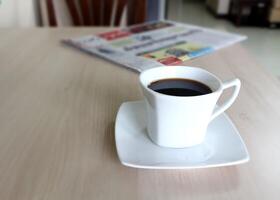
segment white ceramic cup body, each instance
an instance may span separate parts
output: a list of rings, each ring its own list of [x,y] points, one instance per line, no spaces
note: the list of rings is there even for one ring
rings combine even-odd
[[[207,127],[211,120],[220,114],[232,104],[237,96],[240,88],[240,81],[235,79],[224,84],[214,75],[207,71],[200,68],[185,66],[167,66],[150,69],[145,71],[140,74],[140,81],[147,106],[147,128],[149,136],[153,142],[163,147],[182,148],[199,144],[203,142],[206,133]],[[162,94],[152,90],[147,86],[152,82],[163,79],[169,79],[171,78],[179,78],[196,80],[210,87],[213,92],[208,94],[196,96],[174,96]],[[215,111],[216,104],[223,90],[233,86],[235,87],[233,94],[226,102]]]

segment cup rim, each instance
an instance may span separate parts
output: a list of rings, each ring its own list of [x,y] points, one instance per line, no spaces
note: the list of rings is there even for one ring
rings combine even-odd
[[[193,98],[204,97],[218,93],[222,91],[222,81],[215,75],[204,69],[199,67],[187,66],[179,66],[175,65],[177,66],[162,66],[156,67],[142,71],[139,76],[140,83],[143,88],[149,92],[155,95],[162,96],[160,97],[177,98],[183,99],[186,98]],[[174,69],[175,68],[184,68],[203,71],[203,72],[208,74],[208,75],[213,77],[219,84],[219,85],[218,89],[215,90],[210,93],[201,95],[193,96],[176,96],[164,94],[157,92],[153,90],[148,87],[149,84],[147,84],[147,85],[143,83],[143,78],[145,75],[147,73],[151,71],[156,70],[161,68],[164,69],[169,68],[169,67]]]

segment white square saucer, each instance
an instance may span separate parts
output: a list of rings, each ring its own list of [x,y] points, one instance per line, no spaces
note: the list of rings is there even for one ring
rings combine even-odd
[[[249,161],[249,155],[246,147],[236,128],[227,115],[224,113],[219,116],[209,124],[205,140],[202,144],[186,148],[169,148],[161,147],[153,143],[148,137],[146,129],[146,107],[144,101],[137,101],[133,102],[124,102],[119,109],[116,120],[115,129],[115,136],[117,151],[120,160],[123,165],[136,168],[157,169],[179,169],[202,168],[235,165]]]

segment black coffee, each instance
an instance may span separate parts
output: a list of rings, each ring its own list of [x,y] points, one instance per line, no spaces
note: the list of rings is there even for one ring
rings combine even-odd
[[[212,92],[212,90],[206,85],[200,82],[194,80],[188,79],[173,78],[171,79],[164,79],[152,82],[148,87],[149,88],[157,92],[168,95],[177,96],[195,96],[208,94]]]

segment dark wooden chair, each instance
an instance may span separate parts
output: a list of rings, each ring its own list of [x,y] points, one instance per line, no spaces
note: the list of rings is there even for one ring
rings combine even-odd
[[[265,25],[267,22],[267,17],[269,13],[269,9],[271,6],[271,0],[232,0],[230,6],[230,17],[235,24],[236,26],[240,26],[244,24],[247,25],[259,25],[257,26]],[[247,10],[247,14],[243,14],[243,10],[244,11]]]
[[[68,10],[70,14],[71,19],[74,26],[108,26],[110,25],[117,26],[120,24],[121,18],[124,12],[125,6],[127,10],[126,21],[127,25],[142,23],[145,21],[146,15],[146,0],[58,0],[61,1],[65,1]],[[56,10],[54,6],[54,0],[46,0],[46,6],[48,17],[48,24],[51,26],[58,26],[56,14],[60,10]]]

